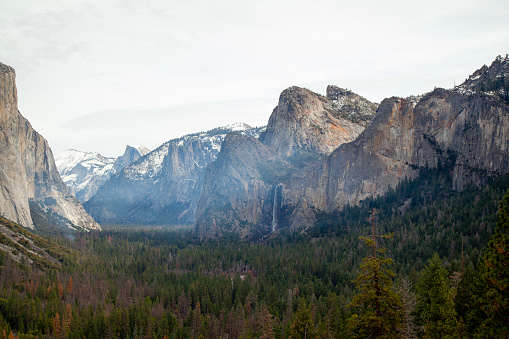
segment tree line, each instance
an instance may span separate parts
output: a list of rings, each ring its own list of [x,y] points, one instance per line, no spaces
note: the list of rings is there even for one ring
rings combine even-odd
[[[456,192],[439,183],[447,179],[433,173],[423,173],[421,180],[405,181],[382,198],[369,199],[359,206],[349,207],[332,215],[321,215],[316,227],[306,234],[292,233],[283,230],[276,236],[259,243],[243,242],[233,234],[201,242],[190,231],[159,229],[113,229],[76,235],[74,239],[52,236],[51,241],[70,250],[60,268],[41,269],[14,262],[0,250],[0,337],[41,338],[264,338],[438,337],[507,337],[508,267],[509,195],[498,205],[509,179],[502,177],[482,187]],[[391,233],[390,240],[371,237]],[[378,214],[370,214],[375,207]]]

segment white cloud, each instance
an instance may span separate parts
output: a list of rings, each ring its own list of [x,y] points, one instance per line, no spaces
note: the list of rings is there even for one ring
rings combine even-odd
[[[20,110],[58,151],[75,145],[79,135],[80,145],[97,145],[97,151],[110,154],[116,150],[122,151],[126,143],[143,143],[125,136],[140,137],[109,115],[100,117],[100,125],[108,126],[112,135],[84,132],[70,122],[97,112],[151,112],[164,108],[172,111],[166,120],[181,131],[193,132],[195,127],[210,129],[233,117],[248,123],[266,122],[281,90],[293,85],[305,86],[322,93],[328,83],[350,88],[371,100],[378,101],[391,95],[403,96],[425,92],[436,86],[451,87],[483,64],[491,62],[497,55],[509,52],[509,26],[506,19],[509,11],[507,0],[471,0],[387,1],[255,0],[251,1],[223,0],[214,1],[56,0],[46,1],[18,0],[4,3],[0,15],[0,61],[16,67]],[[261,110],[252,122],[200,103],[219,102],[230,103],[225,112]],[[166,131],[152,131],[153,138],[166,141]],[[239,107],[240,101],[253,106],[243,110]],[[263,103],[248,100],[262,97]],[[185,114],[175,111],[186,106]]]

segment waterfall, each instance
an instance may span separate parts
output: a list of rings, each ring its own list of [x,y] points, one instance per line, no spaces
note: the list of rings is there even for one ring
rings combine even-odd
[[[278,220],[277,216],[279,209],[278,202],[278,198],[277,193],[278,195],[278,189],[280,186],[281,185],[276,185],[274,189],[273,207],[272,214],[272,232],[276,232],[275,231],[278,225]]]

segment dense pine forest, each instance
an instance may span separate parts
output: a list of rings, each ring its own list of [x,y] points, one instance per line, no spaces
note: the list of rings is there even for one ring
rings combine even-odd
[[[382,197],[370,199],[332,214],[319,214],[317,224],[305,234],[291,233],[282,229],[266,239],[251,242],[243,241],[233,234],[217,239],[199,240],[190,228],[133,228],[107,227],[101,232],[79,233],[70,238],[53,233],[40,233],[52,244],[51,251],[60,263],[40,263],[36,265],[13,261],[5,252],[0,251],[0,338],[337,338],[436,338],[509,337],[509,259],[509,175],[488,181],[481,187],[471,187],[459,192],[453,189],[449,171],[422,169],[418,179],[406,180]]]

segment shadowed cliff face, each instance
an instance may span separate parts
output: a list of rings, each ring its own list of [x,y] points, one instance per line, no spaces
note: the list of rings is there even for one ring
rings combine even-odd
[[[118,173],[98,189],[97,193],[88,201],[84,205],[88,212],[100,222],[113,224],[162,225],[174,225],[191,224],[195,222],[196,210],[202,190],[206,166],[215,159],[219,152],[226,133],[236,130],[240,133],[259,135],[260,129],[243,124],[236,124],[209,131],[185,136],[181,138],[169,141],[125,168],[122,172]]]
[[[236,134],[228,134],[224,142],[220,153],[215,161],[208,166],[202,195],[198,204],[197,217],[197,231],[200,236],[219,236],[225,231],[233,231],[238,233],[243,237],[259,237],[272,231],[272,214],[274,203],[274,187],[277,187],[277,183],[284,181],[295,168],[273,149],[252,138]]]
[[[0,155],[2,159],[2,164],[0,172],[0,214],[26,227],[33,228],[34,226],[30,208],[36,209],[40,215],[53,215],[52,220],[59,219],[59,226],[74,228],[94,229],[100,227],[85,211],[77,199],[70,195],[56,168],[51,150],[46,140],[34,130],[28,121],[17,110],[17,93],[15,83],[15,71],[10,67],[0,63]]]
[[[427,164],[431,167],[436,167],[437,160],[455,156],[455,163],[453,175],[453,181],[456,188],[461,189],[470,183],[480,184],[483,179],[478,170],[483,170],[489,175],[499,175],[509,172],[509,105],[495,96],[482,93],[474,94],[463,94],[453,91],[438,89],[423,97],[415,109],[419,135],[416,141],[420,145],[427,145],[435,150],[436,156],[432,158],[426,152],[416,153],[417,165],[422,166]]]

